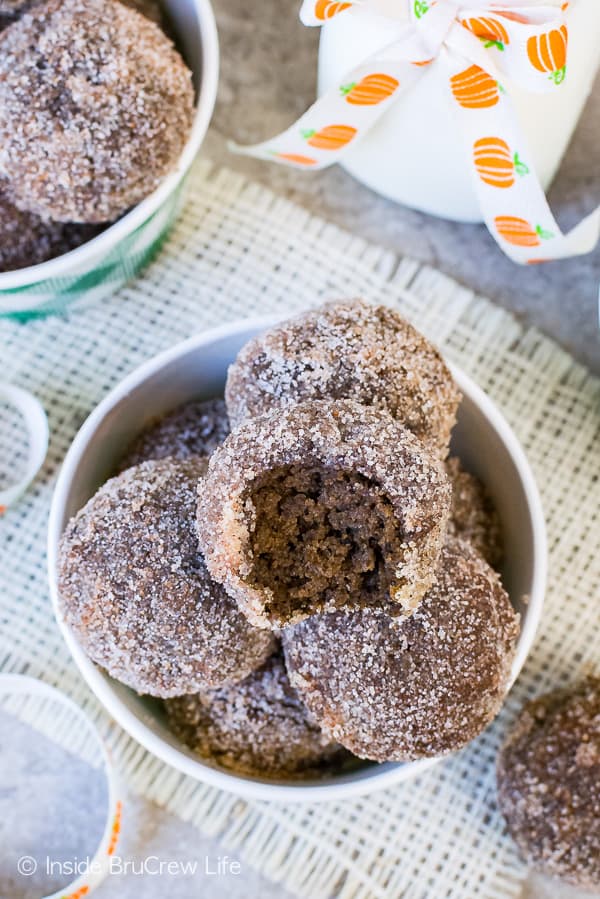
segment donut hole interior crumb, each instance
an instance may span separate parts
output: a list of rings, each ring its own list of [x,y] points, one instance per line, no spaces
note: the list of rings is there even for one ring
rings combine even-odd
[[[254,565],[248,579],[253,586],[268,589],[273,596],[264,609],[266,613],[284,622],[300,613],[313,614],[326,608],[338,607],[350,601],[357,606],[368,605],[388,597],[396,566],[402,555],[403,533],[390,501],[379,484],[356,472],[332,469],[312,463],[291,465],[272,470],[254,481],[248,495],[255,516],[249,541]]]

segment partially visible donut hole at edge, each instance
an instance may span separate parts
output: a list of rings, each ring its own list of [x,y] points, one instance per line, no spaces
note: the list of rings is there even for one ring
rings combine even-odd
[[[272,590],[272,601],[265,611],[284,620],[299,612],[312,614],[326,608],[339,607],[351,602],[353,606],[370,605],[389,598],[390,586],[395,580],[395,570],[403,555],[403,531],[386,494],[378,483],[358,473],[307,463],[276,468],[256,479],[245,497],[254,511],[254,528],[250,534],[253,567],[248,580],[253,586]]]

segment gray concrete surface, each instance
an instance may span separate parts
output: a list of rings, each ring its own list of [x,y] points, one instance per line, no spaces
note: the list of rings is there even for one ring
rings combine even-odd
[[[600,248],[588,256],[543,266],[517,267],[501,254],[483,226],[453,224],[402,208],[379,197],[336,167],[319,173],[304,173],[226,153],[224,135],[244,144],[269,138],[288,126],[309,106],[315,96],[318,29],[303,27],[298,19],[299,0],[264,0],[250,5],[242,0],[214,0],[221,43],[221,77],[217,107],[205,149],[207,154],[263,183],[319,215],[370,240],[433,265],[512,311],[523,321],[541,328],[600,374],[600,342],[598,336],[598,289],[600,282]],[[550,194],[552,206],[562,227],[573,225],[600,203],[600,77]]]

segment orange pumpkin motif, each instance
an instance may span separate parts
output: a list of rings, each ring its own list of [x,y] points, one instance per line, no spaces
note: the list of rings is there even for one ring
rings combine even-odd
[[[495,218],[495,224],[497,232],[506,242],[512,245],[522,247],[535,247],[540,245],[542,240],[547,240],[555,236],[550,232],[545,230],[539,225],[534,228],[527,220],[518,217],[508,216],[499,216]]]
[[[507,31],[503,24],[495,18],[489,17],[482,17],[478,18],[471,18],[463,20],[462,25],[477,37],[484,41],[486,47],[494,46],[503,51],[505,46],[509,44],[510,39]]]
[[[452,77],[450,81],[452,91],[455,98],[460,105],[465,108],[487,108],[495,106],[499,101],[499,88],[497,83],[491,76],[478,66],[472,66]]]
[[[486,137],[475,142],[473,149],[475,167],[482,181],[495,188],[509,188],[513,186],[517,175],[525,175],[529,173],[529,169],[520,159],[518,153],[513,154],[508,145],[503,139],[496,137]]]
[[[513,158],[508,144],[503,139],[491,137],[478,140],[474,145],[474,164],[481,180],[493,187],[504,188],[510,188],[515,182],[515,172]]]
[[[109,856],[113,855],[117,845],[121,828],[122,806],[121,801],[117,802],[116,810],[111,833],[111,837],[107,852]]]
[[[275,158],[299,165],[309,167],[317,164],[317,160],[313,158],[301,155],[302,154],[274,153]]]
[[[306,139],[309,145],[318,149],[333,151],[339,150],[349,143],[356,135],[357,129],[351,126],[343,125],[331,125],[323,128],[318,131],[314,130],[307,130],[302,132],[302,136]]]
[[[340,0],[317,0],[314,11],[315,17],[321,21],[325,21],[332,18],[336,15],[351,7],[352,3],[348,2],[340,2]]]
[[[549,77],[557,84],[563,83],[566,73],[568,38],[568,32],[565,24],[559,29],[555,29],[540,35],[530,37],[527,42],[527,51],[530,62],[540,72],[549,73]]]
[[[373,74],[365,76],[360,82],[355,82],[345,85],[340,88],[342,94],[348,103],[355,105],[377,105],[392,96],[399,86],[399,81],[391,76],[384,74]]]
[[[74,893],[64,896],[63,899],[83,899],[83,897],[89,894],[90,890],[88,885],[82,887]]]

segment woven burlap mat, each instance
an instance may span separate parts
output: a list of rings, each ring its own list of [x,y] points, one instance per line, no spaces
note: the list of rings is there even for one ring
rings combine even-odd
[[[539,332],[526,330],[504,312],[438,273],[358,240],[238,176],[200,162],[192,176],[186,209],[161,255],[140,280],[111,299],[67,316],[21,324],[1,322],[2,377],[33,391],[45,404],[51,423],[51,445],[45,467],[26,497],[0,521],[2,570],[0,653],[1,669],[28,672],[62,688],[84,706],[108,736],[130,787],[235,847],[247,861],[300,896],[383,897],[487,899],[518,896],[525,873],[505,832],[495,802],[494,759],[501,736],[523,700],[543,690],[570,681],[595,663],[600,636],[600,556],[597,537],[600,502],[600,383]],[[529,661],[497,722],[465,750],[409,784],[343,803],[289,806],[246,802],[185,778],[153,758],[112,724],[79,677],[52,618],[45,568],[45,536],[49,505],[58,466],[83,419],[109,389],[140,362],[194,332],[233,319],[268,312],[291,313],[326,299],[354,295],[395,305],[471,375],[499,404],[524,444],[542,492],[549,531],[550,581],[542,627]],[[11,452],[0,436],[0,452]]]

